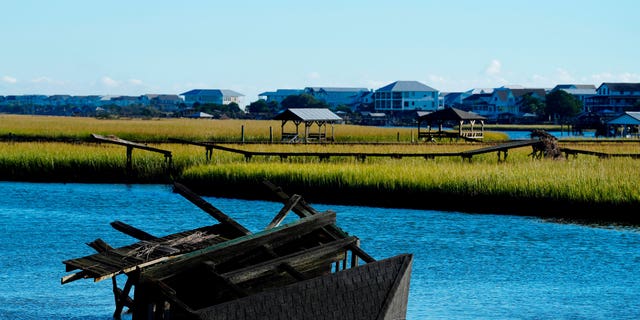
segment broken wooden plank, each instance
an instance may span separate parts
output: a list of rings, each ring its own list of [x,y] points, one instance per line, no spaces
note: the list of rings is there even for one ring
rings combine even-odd
[[[140,229],[134,227],[123,222],[119,221],[114,221],[110,223],[113,228],[123,233],[139,240],[154,240],[158,238]]]
[[[277,226],[283,221],[287,214],[293,207],[297,206],[298,203],[302,196],[295,194],[287,201],[285,205],[269,224],[265,229],[270,229]]]
[[[337,240],[330,243],[321,245],[302,251],[244,268],[221,274],[231,281],[237,283],[260,277],[267,273],[280,268],[282,264],[286,264],[298,272],[295,268],[316,260],[320,257],[329,255],[333,255],[342,257],[344,254],[344,249],[356,241],[355,236],[343,239]]]
[[[234,220],[190,190],[185,186],[175,181],[174,186],[174,191],[178,193],[194,204],[207,213],[219,222],[229,226],[236,230],[243,235],[246,235],[252,233]]]
[[[285,243],[292,240],[303,236],[330,224],[335,223],[336,215],[334,211],[328,213],[320,214],[298,220],[294,222],[271,229],[229,240],[229,241],[191,252],[176,257],[171,261],[156,268],[150,268],[143,271],[143,276],[154,278],[161,278],[166,275],[170,275],[187,265],[198,261],[210,260],[216,262],[229,260],[246,252],[252,249],[257,249],[267,245],[271,245],[276,246],[281,243]]]

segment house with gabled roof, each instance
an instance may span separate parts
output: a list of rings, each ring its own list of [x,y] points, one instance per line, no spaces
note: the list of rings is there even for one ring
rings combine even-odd
[[[374,107],[376,111],[411,111],[415,110],[434,111],[438,110],[439,106],[439,91],[435,89],[417,81],[397,81],[376,90],[374,94]]]
[[[311,95],[318,100],[327,103],[332,108],[343,105],[351,107],[359,103],[359,99],[363,93],[369,92],[369,89],[365,88],[351,87],[306,87],[303,92]]]
[[[559,84],[551,90],[552,92],[559,90],[565,91],[573,96],[581,102],[583,107],[583,112],[586,111],[584,107],[585,107],[585,100],[588,98],[596,95],[596,89],[595,85],[587,84]]]
[[[275,102],[279,104],[286,98],[290,96],[300,95],[300,94],[304,93],[304,89],[278,89],[275,91],[269,91],[258,94],[259,98],[264,100],[267,102]]]
[[[184,97],[185,104],[192,105],[196,103],[203,104],[209,104],[226,105],[231,103],[235,103],[240,105],[241,99],[244,95],[240,93],[236,92],[232,90],[222,89],[194,89],[179,95]]]
[[[500,114],[506,113],[514,115],[519,115],[522,113],[520,110],[521,103],[525,95],[529,95],[540,100],[544,100],[546,96],[546,90],[541,88],[531,88],[509,87],[502,87],[494,89],[491,99],[490,104],[493,105],[494,112]]]
[[[597,90],[597,94],[585,99],[585,109],[592,112],[598,113],[609,112],[622,113],[626,111],[629,111],[640,103],[640,83],[602,83]]]

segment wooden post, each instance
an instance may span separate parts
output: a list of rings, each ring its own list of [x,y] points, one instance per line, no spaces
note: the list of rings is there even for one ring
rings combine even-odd
[[[128,174],[131,174],[132,172],[132,153],[133,147],[129,146],[127,146],[126,153],[126,169]]]
[[[269,142],[272,143],[273,143],[273,130],[271,126],[269,128]]]
[[[242,125],[241,128],[241,142],[244,143],[245,141],[245,134],[244,125]]]
[[[400,132],[397,132],[397,142],[400,142]]]

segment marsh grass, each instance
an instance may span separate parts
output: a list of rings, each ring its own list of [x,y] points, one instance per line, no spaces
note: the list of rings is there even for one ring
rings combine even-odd
[[[242,141],[242,132],[244,132],[244,142],[267,142],[272,139],[277,142],[281,136],[281,122],[268,120],[240,120],[236,119],[220,120],[187,119],[183,118],[157,119],[101,119],[80,117],[35,116],[21,115],[0,115],[0,137],[6,138],[11,136],[47,140],[89,140],[91,134],[114,135],[126,140],[162,143],[174,138],[197,141]],[[337,124],[328,128],[328,134],[334,133],[337,142],[411,142],[417,140],[417,128],[390,128]],[[506,140],[506,134],[495,132],[487,132],[486,141],[497,140]],[[295,126],[289,121],[285,127],[286,132],[295,131]],[[318,129],[314,126],[312,132]]]

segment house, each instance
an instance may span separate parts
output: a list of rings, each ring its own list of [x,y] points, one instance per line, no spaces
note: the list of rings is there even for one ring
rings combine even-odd
[[[585,98],[585,109],[595,113],[609,112],[622,113],[630,110],[640,103],[640,83],[602,83],[597,89],[596,95]]]
[[[232,90],[220,89],[194,89],[179,95],[184,97],[184,100],[187,105],[192,105],[196,103],[203,104],[209,104],[226,105],[231,103],[235,103],[240,105],[241,99],[244,95],[240,93],[236,92]]]
[[[176,111],[181,103],[184,101],[178,95],[172,94],[148,94],[144,96],[146,96],[149,101],[150,105],[162,111]]]
[[[576,98],[582,103],[583,109],[582,111],[585,112],[585,100],[588,98],[596,95],[596,89],[595,85],[583,84],[559,84],[550,91],[562,90],[572,95]]]
[[[517,116],[522,114],[520,107],[525,95],[527,95],[540,100],[544,100],[546,96],[546,90],[541,88],[503,87],[494,90],[489,104],[493,106],[493,112],[498,114],[507,113]]]
[[[461,109],[468,111],[472,111],[476,113],[490,117],[496,114],[496,110],[494,105],[490,103],[493,97],[493,93],[474,93],[467,97],[462,99],[461,105]]]
[[[439,91],[417,81],[397,81],[376,90],[374,94],[374,107],[376,111],[403,111],[420,110],[433,111],[438,110],[439,102]]]
[[[278,89],[274,92],[265,92],[258,94],[259,98],[264,100],[267,102],[275,102],[279,104],[286,98],[293,95],[299,95],[305,92],[303,89]]]
[[[363,94],[369,92],[369,89],[365,88],[337,87],[306,87],[303,92],[311,95],[318,100],[327,103],[332,109],[342,105],[348,106],[352,107],[360,102],[359,99]]]
[[[50,106],[64,106],[69,104],[69,101],[71,97],[70,95],[51,95],[53,96],[48,96],[47,100],[47,104]]]

